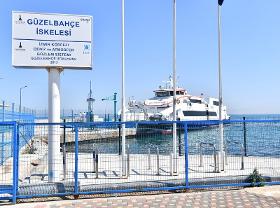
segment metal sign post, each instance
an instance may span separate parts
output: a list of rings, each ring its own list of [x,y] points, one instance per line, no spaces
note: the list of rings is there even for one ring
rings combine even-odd
[[[48,131],[48,178],[49,182],[55,182],[59,181],[60,171],[61,173],[62,167],[61,157],[60,150],[60,125],[50,125]],[[48,91],[48,119],[49,123],[60,123],[60,74],[63,69],[61,68],[48,68],[48,86],[49,84]]]

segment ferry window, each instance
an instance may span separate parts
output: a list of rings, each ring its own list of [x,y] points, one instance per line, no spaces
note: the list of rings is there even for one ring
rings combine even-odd
[[[184,116],[217,116],[217,113],[216,112],[198,111],[183,111]]]
[[[173,96],[173,91],[170,91],[170,96]]]
[[[164,91],[162,92],[156,92],[156,97],[164,97],[169,96],[169,92]]]
[[[213,103],[215,106],[219,106],[219,102],[217,101],[213,101]]]
[[[201,105],[201,100],[191,99],[190,98],[191,103],[200,103]]]

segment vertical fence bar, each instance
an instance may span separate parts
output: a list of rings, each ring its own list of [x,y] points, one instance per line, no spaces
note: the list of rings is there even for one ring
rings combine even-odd
[[[244,148],[245,156],[247,157],[248,156],[247,151],[247,141],[246,126],[245,119],[247,118],[243,117],[243,134],[244,144]]]
[[[189,179],[188,168],[189,164],[188,153],[188,131],[187,124],[185,121],[184,126],[184,137],[185,153],[185,176],[186,188],[189,188]]]
[[[18,183],[18,153],[19,135],[19,125],[16,124],[16,122],[14,122],[13,129],[13,163],[13,182],[12,199],[12,203],[15,204],[16,204],[17,197]]]
[[[78,126],[76,125],[74,126],[75,132],[75,169],[74,180],[75,180],[74,184],[75,182],[74,187],[74,195],[77,196],[78,196],[78,190],[79,192],[78,187],[78,153],[79,149],[78,151],[79,146],[78,141]]]

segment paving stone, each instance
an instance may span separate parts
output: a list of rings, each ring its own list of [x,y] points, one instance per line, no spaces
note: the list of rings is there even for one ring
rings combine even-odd
[[[280,197],[276,198],[257,193],[251,193],[243,189],[241,190],[214,191],[191,193],[180,193],[156,195],[148,196],[150,195],[140,196],[119,197],[105,198],[98,198],[88,199],[73,201],[66,201],[33,203],[21,204],[17,205],[20,207],[37,208],[78,208],[80,207],[85,208],[96,207],[100,208],[111,207],[115,208],[118,207],[132,208],[133,207],[146,208],[161,207],[159,208],[172,207],[176,207],[181,208],[185,207],[198,208],[256,208],[261,207],[265,208],[272,207],[280,207]],[[9,208],[15,207],[12,204]],[[279,193],[280,191],[280,185],[279,187]]]

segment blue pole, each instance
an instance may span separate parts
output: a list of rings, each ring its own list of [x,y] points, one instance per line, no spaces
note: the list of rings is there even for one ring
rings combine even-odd
[[[78,187],[78,150],[79,146],[78,141],[78,128],[76,124],[74,128],[75,128],[75,173],[74,177],[75,181],[74,188],[74,195],[77,196],[78,194],[78,190],[79,192]]]
[[[188,154],[188,133],[187,122],[185,122],[184,125],[184,137],[185,153],[185,175],[186,187],[188,190],[189,186],[189,176],[188,169],[189,165],[188,161],[189,163]]]
[[[13,164],[13,182],[12,199],[12,203],[15,204],[16,202],[17,197],[18,183],[18,152],[19,130],[19,126],[14,121],[13,130]]]

